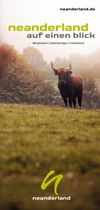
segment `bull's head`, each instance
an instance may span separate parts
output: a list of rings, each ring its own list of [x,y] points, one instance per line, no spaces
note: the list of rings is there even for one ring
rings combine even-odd
[[[71,67],[72,69],[71,65],[71,61],[68,68],[57,68],[59,69],[55,68],[54,68],[53,64],[51,61],[51,66],[56,76],[57,74],[58,76],[60,84],[61,83],[65,83],[66,82],[66,78],[70,77],[70,75],[72,74]]]

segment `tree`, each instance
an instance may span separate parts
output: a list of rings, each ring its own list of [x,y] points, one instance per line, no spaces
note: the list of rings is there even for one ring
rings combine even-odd
[[[84,90],[83,105],[84,107],[89,108],[100,108],[100,92],[97,84],[96,81],[94,73],[91,73],[91,71],[87,71],[82,74]]]
[[[0,78],[2,78],[2,77],[7,71],[9,63],[11,63],[15,60],[17,53],[15,49],[13,47],[6,44],[2,45],[0,47]]]
[[[39,53],[41,52],[37,49],[32,47],[28,47],[24,49],[23,52],[24,55],[27,61],[31,64],[32,64],[33,67],[38,70],[46,71],[48,69],[48,65],[47,65],[46,61],[44,61],[42,53]]]
[[[47,104],[52,103],[52,100],[54,89],[50,83],[45,80],[44,74],[40,73],[34,69],[32,65],[28,63],[23,55],[16,52],[16,50],[12,47],[8,45],[4,45],[0,47],[0,54],[2,58],[0,61],[0,69],[2,73],[0,79],[0,101],[8,103],[42,103]]]

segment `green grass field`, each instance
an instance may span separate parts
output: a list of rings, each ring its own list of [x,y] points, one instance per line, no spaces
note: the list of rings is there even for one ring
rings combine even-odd
[[[100,110],[81,110],[67,109],[63,107],[54,107],[34,105],[33,106],[23,105],[9,105],[1,104],[0,107],[0,182],[0,210],[35,210],[39,209],[48,210],[97,210],[99,209],[100,183]],[[32,196],[47,196],[51,195],[55,196],[53,192],[53,185],[49,187],[43,192],[40,188],[41,183],[45,175],[52,169],[56,170],[56,174],[61,173],[64,177],[59,186],[58,191],[60,196],[67,195],[71,195],[71,201],[32,201]]]

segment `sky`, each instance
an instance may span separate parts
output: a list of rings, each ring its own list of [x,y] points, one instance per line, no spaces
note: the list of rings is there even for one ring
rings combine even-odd
[[[0,0],[0,12],[1,16],[0,21],[0,43],[6,43],[14,46],[18,51],[22,52],[23,49],[29,46],[37,48],[41,51],[43,55],[45,60],[52,60],[56,57],[67,57],[71,54],[77,54],[75,53],[86,55],[91,53],[99,48],[100,48],[100,31],[99,27],[100,13],[99,7],[100,3],[98,0],[82,0],[84,1],[76,0],[39,0]],[[68,42],[66,43],[73,42],[85,42],[84,45],[75,44],[59,45],[45,45],[41,44],[41,45],[32,44],[32,42],[42,42],[48,40],[44,38],[38,39],[34,38],[30,39],[27,38],[27,33],[39,33],[37,32],[8,32],[8,25],[42,25],[46,23],[49,25],[60,25],[63,23],[66,25],[85,25],[87,22],[89,26],[89,31],[84,33],[91,33],[89,32],[95,33],[95,38],[87,39],[81,38],[83,39],[72,39],[74,38],[68,39],[50,39],[47,41],[53,41]],[[96,11],[60,11],[60,8],[73,8],[71,7],[80,8],[78,7],[87,8],[94,7]],[[60,31],[59,33],[64,33]],[[65,32],[66,34],[70,32]],[[51,32],[46,32],[49,33]]]

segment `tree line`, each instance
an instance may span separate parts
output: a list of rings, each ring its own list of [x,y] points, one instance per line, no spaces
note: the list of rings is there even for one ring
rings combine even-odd
[[[22,54],[20,54],[13,48],[15,47],[5,44],[0,46],[0,102],[7,103],[17,103],[38,104],[59,105],[63,105],[63,101],[57,88],[57,79],[53,73],[51,69],[50,63],[48,63],[44,60],[43,56],[38,49],[31,47],[24,49]],[[99,71],[97,72],[92,68],[92,70],[90,65],[77,55],[69,58],[72,62],[73,66],[73,72],[81,76],[83,80],[84,85],[84,89],[83,106],[86,108],[100,108],[100,91],[99,86],[97,83],[99,75]],[[68,65],[67,59],[56,58],[54,61],[54,65],[59,66],[64,66]],[[83,70],[83,63],[85,67],[85,70]],[[99,69],[98,63],[96,64]]]

